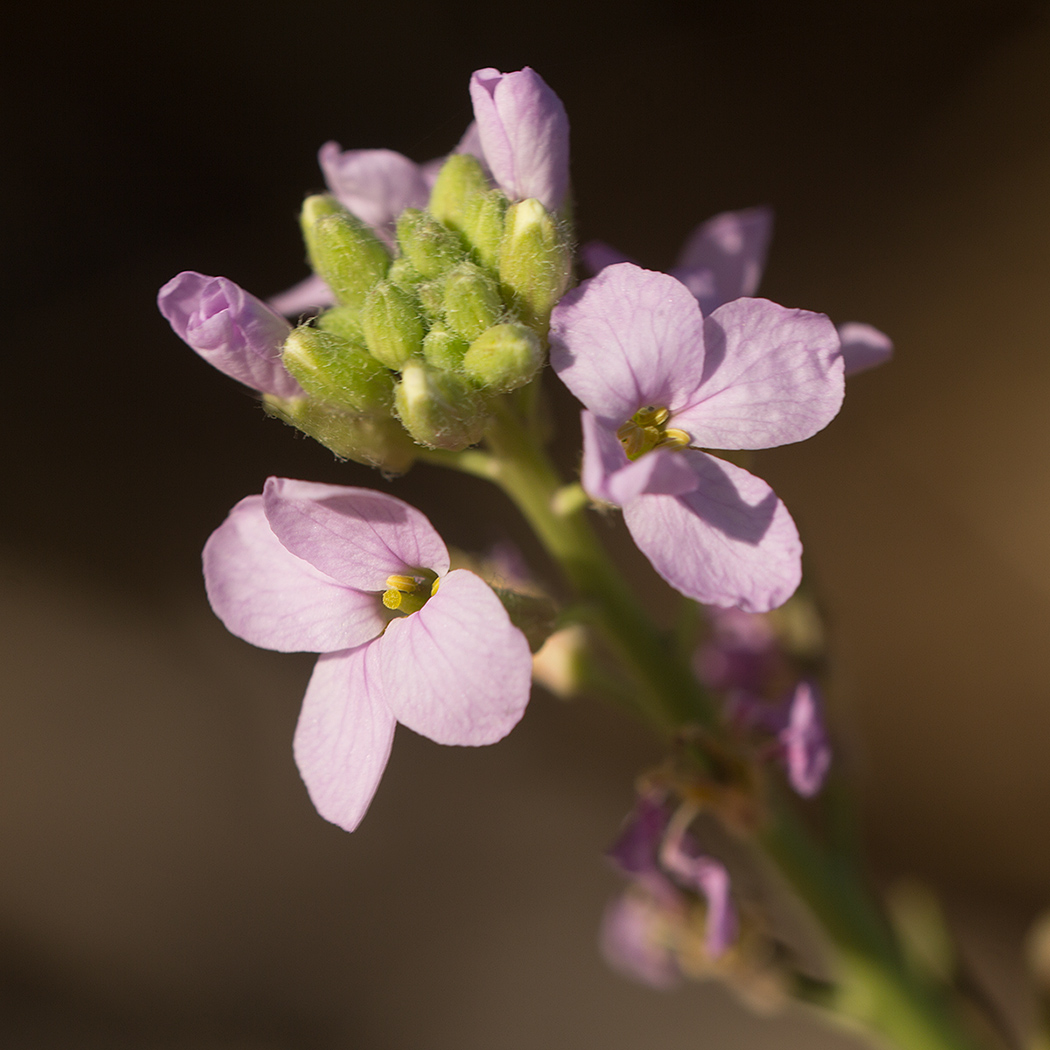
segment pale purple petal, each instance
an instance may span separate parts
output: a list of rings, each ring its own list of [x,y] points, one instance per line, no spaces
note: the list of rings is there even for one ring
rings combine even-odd
[[[719,958],[736,938],[738,930],[737,916],[730,895],[730,879],[724,865],[707,856],[689,857],[683,853],[678,856],[674,872],[685,885],[703,895],[708,903],[705,927],[705,948],[711,958]]]
[[[295,317],[308,313],[315,313],[321,309],[334,305],[336,301],[333,293],[325,281],[317,275],[311,275],[285,291],[269,299],[267,305],[276,312],[284,316]]]
[[[521,718],[529,698],[532,662],[529,647],[523,633],[513,626],[497,596],[480,578],[465,570],[455,570],[440,580],[439,590],[419,612],[392,621],[379,643],[382,679],[387,702],[401,723],[440,744],[481,745],[493,743],[507,734]]]
[[[696,489],[698,478],[686,460],[670,450],[654,450],[632,462],[628,458],[616,434],[601,423],[588,411],[581,413],[583,434],[583,462],[581,476],[583,488],[592,498],[619,506],[644,493],[679,495]]]
[[[680,282],[665,274],[644,270],[627,262],[608,267],[563,297],[551,315],[551,365],[577,398],[613,431],[639,409],[648,405],[673,409],[695,403],[705,375],[704,322],[695,300]]]
[[[773,214],[770,208],[757,207],[738,211],[721,213],[698,226],[688,239],[671,274],[684,283],[696,298],[705,316],[729,301],[754,294],[760,282],[772,233]]]
[[[811,683],[803,681],[796,688],[789,702],[788,725],[780,732],[780,740],[785,749],[785,759],[789,780],[793,788],[803,797],[812,797],[820,790],[831,761],[830,745],[823,720],[821,703],[817,691]]]
[[[513,199],[537,198],[550,212],[558,211],[565,199],[569,182],[569,123],[563,104],[541,77],[528,66],[519,71],[505,74],[491,68],[476,71],[471,77],[470,91],[482,152],[498,185]]]
[[[392,224],[406,207],[425,208],[428,200],[429,189],[421,167],[410,159],[394,151],[382,149],[342,151],[338,143],[329,141],[319,150],[319,161],[329,189],[344,206],[389,242]]]
[[[734,605],[750,612],[763,612],[782,605],[796,589],[801,579],[801,545],[796,528],[786,508],[764,481],[729,463],[695,450],[684,450],[675,454],[687,458],[699,479],[698,489],[682,496],[643,495],[623,506],[624,519],[635,541],[659,574],[684,595],[704,604],[724,606]]]
[[[624,262],[636,263],[637,262],[604,242],[595,240],[587,243],[580,250],[581,263],[593,276],[608,266]]]
[[[281,363],[281,349],[291,329],[290,324],[257,298],[224,277],[211,277],[187,270],[166,283],[158,293],[158,307],[173,329],[190,347],[221,372],[256,390],[282,397],[302,396],[303,391]]]
[[[661,841],[667,829],[670,815],[666,807],[654,798],[643,795],[639,799],[624,825],[617,839],[607,852],[608,856],[622,872],[631,875],[651,874],[658,871],[657,858]]]
[[[485,157],[477,122],[473,120],[468,126],[465,132],[452,152],[472,155],[479,161],[487,177],[492,178],[491,171]]]
[[[648,898],[629,892],[620,896],[607,907],[601,926],[600,944],[603,956],[608,964],[626,976],[656,989],[669,989],[681,983],[682,977],[673,954],[663,941],[661,935],[666,927],[667,917],[659,906]]]
[[[215,613],[232,633],[260,647],[283,651],[329,652],[356,646],[380,634],[386,621],[376,596],[345,587],[287,550],[272,532],[265,516],[262,496],[250,496],[237,504],[206,544],[202,558],[208,598]]]
[[[318,660],[305,695],[294,738],[294,757],[315,808],[322,817],[346,830],[353,831],[363,818],[375,793],[389,758],[396,722],[383,699],[381,687],[374,668],[375,646],[371,643],[351,650],[324,655]]]
[[[845,365],[845,374],[849,376],[883,364],[891,358],[893,353],[893,343],[884,333],[870,325],[857,322],[848,322],[837,326],[841,342],[841,351]]]
[[[449,568],[448,550],[426,516],[400,499],[373,490],[269,477],[263,492],[264,507],[271,529],[286,548],[337,581],[364,591],[383,592],[389,575],[424,569],[442,576]]]
[[[754,449],[772,447],[806,439],[825,427],[838,412],[844,396],[843,366],[838,333],[825,315],[783,307],[763,299],[738,299],[719,308],[705,322],[707,377],[695,397],[674,407],[671,424],[690,433],[694,445],[717,449]]]

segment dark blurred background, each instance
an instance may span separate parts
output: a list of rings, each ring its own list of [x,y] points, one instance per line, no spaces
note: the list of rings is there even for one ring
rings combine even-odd
[[[76,5],[43,1],[13,5],[3,17],[3,162],[0,174],[9,374],[0,532],[0,642],[6,686],[0,711],[0,1045],[7,1047],[293,1048],[804,1047],[852,1045],[795,1013],[757,1019],[712,986],[660,996],[606,971],[594,946],[602,908],[618,883],[600,859],[630,803],[632,777],[659,757],[658,745],[611,710],[536,696],[522,725],[500,746],[479,750],[442,749],[400,730],[389,770],[363,827],[350,837],[314,815],[291,760],[291,735],[312,659],[257,651],[227,635],[207,609],[199,574],[199,548],[230,507],[272,475],[385,485],[263,415],[253,398],[186,350],[155,311],[156,289],[183,268],[227,276],[265,298],[306,275],[295,216],[303,193],[322,187],[315,150],[330,137],[347,147],[393,147],[420,161],[447,151],[471,118],[466,82],[473,68],[534,66],[563,98],[571,119],[580,239],[602,237],[653,268],[668,267],[690,228],[720,210],[770,203],[778,224],[762,294],[784,303],[878,325],[896,340],[896,361],[850,382],[844,413],[812,442],[762,454],[756,466],[791,507],[807,545],[809,569],[831,614],[835,732],[862,789],[864,829],[880,878],[915,873],[943,891],[975,965],[1018,1017],[1026,999],[1016,956],[1025,924],[1050,898],[1050,352],[1050,25],[1045,4],[1022,0],[859,4],[707,2],[588,9],[566,5],[259,3]],[[449,541],[473,549],[517,534],[512,512],[472,482],[419,468],[387,489],[423,507]],[[571,463],[575,413],[565,413],[566,457]]]

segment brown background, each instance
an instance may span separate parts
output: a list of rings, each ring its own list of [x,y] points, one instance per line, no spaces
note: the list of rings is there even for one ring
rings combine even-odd
[[[1013,953],[1026,922],[1050,897],[1050,361],[1050,27],[1042,4],[1011,2],[840,5],[668,4],[589,19],[565,7],[373,7],[307,1],[277,5],[23,5],[5,25],[3,213],[7,302],[4,503],[0,526],[0,645],[6,682],[0,714],[0,1045],[16,1047],[412,1048],[846,1046],[799,1016],[757,1020],[714,987],[656,996],[605,971],[593,946],[601,909],[617,884],[600,859],[656,746],[610,710],[536,697],[521,727],[499,747],[444,750],[402,731],[373,811],[352,837],[314,815],[291,761],[290,738],[311,659],[258,652],[226,635],[205,606],[198,549],[231,505],[273,473],[370,485],[378,481],[263,418],[253,400],[187,352],[154,311],[155,289],[181,268],[225,274],[262,296],[304,274],[294,217],[303,191],[319,188],[317,145],[390,146],[422,160],[447,150],[470,118],[466,82],[472,68],[536,66],[563,98],[573,121],[573,170],[582,238],[600,236],[654,267],[667,266],[694,223],[722,209],[772,203],[779,221],[763,293],[785,303],[879,325],[898,343],[894,365],[851,382],[843,415],[813,442],[763,454],[757,466],[795,513],[833,622],[836,732],[862,783],[866,832],[881,876],[917,872],[947,892],[972,950],[1009,1003],[1024,1003]],[[451,542],[478,548],[516,530],[509,508],[478,514],[483,488],[421,468],[391,490],[423,507]]]

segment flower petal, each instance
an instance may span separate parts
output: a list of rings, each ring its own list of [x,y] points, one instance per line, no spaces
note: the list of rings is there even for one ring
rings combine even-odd
[[[273,533],[265,516],[262,496],[251,496],[239,502],[209,539],[202,554],[207,595],[215,613],[232,633],[255,645],[273,650],[328,652],[359,645],[381,633],[386,621],[375,595],[345,587],[286,549]]]
[[[363,591],[384,592],[388,575],[427,569],[441,577],[449,567],[448,550],[426,516],[399,499],[374,490],[269,477],[263,492],[264,507],[272,530],[286,548],[337,581]]]
[[[798,684],[789,702],[788,723],[779,735],[785,750],[785,762],[791,786],[803,797],[812,797],[820,790],[831,761],[831,750],[823,719],[819,694],[811,683],[804,681]]]
[[[316,313],[319,309],[334,305],[335,297],[328,285],[322,278],[316,275],[311,275],[283,292],[270,298],[266,304],[273,310],[286,317],[297,317],[305,313]]]
[[[493,68],[480,69],[471,75],[470,88],[478,134],[484,157],[497,183],[513,199],[537,198],[551,213],[557,211],[565,200],[569,182],[569,123],[562,101],[533,69],[526,67],[520,71],[504,74]]]
[[[837,326],[841,342],[841,352],[844,360],[846,376],[850,376],[885,363],[893,356],[893,343],[884,333],[870,325],[857,322],[848,322]]]
[[[396,722],[383,699],[381,686],[374,667],[375,645],[367,644],[351,650],[320,656],[307,688],[294,737],[294,757],[314,806],[322,817],[348,831],[354,831],[368,809],[389,758]]]
[[[302,396],[303,391],[281,363],[281,352],[284,342],[291,330],[291,325],[260,300],[224,277],[211,277],[187,270],[166,283],[158,294],[158,308],[178,335],[203,358],[223,373],[254,389],[282,397]]]
[[[671,815],[661,802],[648,795],[642,795],[624,824],[616,841],[607,851],[607,855],[624,874],[641,875],[657,872],[657,854]]]
[[[767,484],[737,466],[695,450],[685,450],[676,454],[687,458],[698,477],[697,490],[680,496],[643,495],[624,505],[624,519],[636,543],[662,577],[684,595],[704,604],[739,607],[750,612],[764,612],[783,604],[797,588],[801,578],[801,542],[789,512]]]
[[[808,438],[825,427],[838,412],[844,396],[843,368],[838,334],[826,315],[786,308],[762,299],[738,299],[721,307],[705,320],[705,340],[707,349],[706,380],[694,399],[676,409],[671,424],[690,433],[694,445],[718,449],[754,449],[778,446]]]
[[[387,702],[401,723],[440,744],[481,745],[493,743],[506,735],[521,718],[529,698],[532,662],[529,647],[522,632],[514,627],[495,593],[478,577],[466,570],[455,570],[440,580],[439,590],[418,613],[392,621],[379,643],[382,679]]]
[[[626,262],[608,267],[563,297],[551,315],[551,365],[573,393],[605,425],[614,430],[643,406],[651,405],[675,409],[693,403],[703,382],[705,357],[703,320],[695,300],[681,283],[668,275],[645,270]]]
[[[773,214],[770,208],[756,207],[739,211],[721,213],[698,226],[688,239],[671,274],[684,283],[696,298],[705,317],[723,304],[741,297],[754,295],[761,278],[772,233]]]
[[[342,151],[338,143],[331,141],[321,147],[318,158],[329,189],[347,209],[370,226],[389,242],[392,238],[392,224],[406,207],[426,208],[429,192],[423,172],[419,165],[397,152],[383,149]]]
[[[673,915],[649,897],[628,891],[609,904],[603,917],[600,936],[602,954],[608,964],[626,976],[655,988],[667,990],[682,983],[682,974],[668,945],[667,927],[673,928],[682,922],[681,917]]]

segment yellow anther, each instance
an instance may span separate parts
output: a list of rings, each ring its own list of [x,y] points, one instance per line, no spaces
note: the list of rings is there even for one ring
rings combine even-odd
[[[399,574],[389,575],[386,581],[387,587],[396,589],[403,592],[411,592],[417,588],[418,582],[415,577]]]
[[[439,588],[440,580],[439,578],[435,578],[431,587],[430,594],[432,598],[437,592]]]
[[[690,443],[691,438],[689,434],[681,429],[673,428],[668,428],[663,433],[662,437],[658,443],[658,447],[673,449],[677,449],[687,447]]]
[[[404,595],[402,591],[393,586],[384,592],[382,600],[385,607],[392,610],[396,610],[401,606]]]
[[[671,416],[670,409],[663,407],[648,405],[641,408],[617,430],[617,436],[624,448],[627,457],[633,461],[642,455],[656,448],[675,450],[686,447],[690,444],[691,439],[689,433],[676,428],[667,428],[665,425]]]

